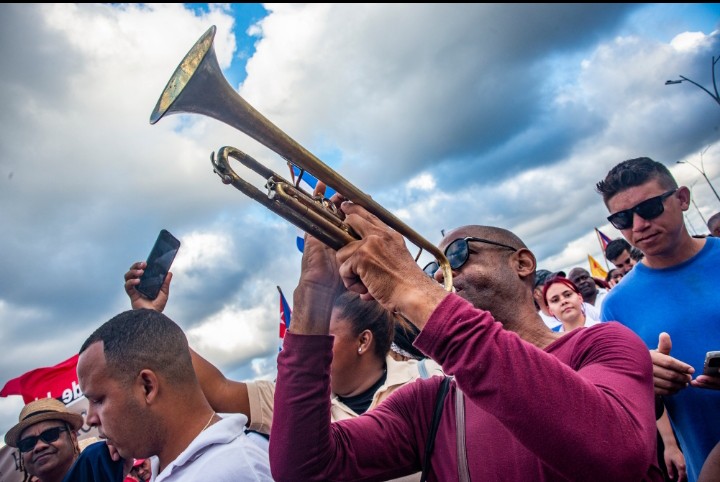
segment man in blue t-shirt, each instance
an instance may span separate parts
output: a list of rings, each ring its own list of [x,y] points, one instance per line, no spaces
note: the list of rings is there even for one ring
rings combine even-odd
[[[713,238],[693,238],[685,227],[683,213],[690,205],[690,190],[686,187],[679,187],[666,166],[647,158],[626,160],[614,167],[596,187],[610,213],[608,219],[634,247],[644,252],[645,256],[604,299],[601,316],[603,320],[616,320],[633,329],[651,349],[654,366],[655,391],[663,400],[685,456],[689,482],[695,481],[708,454],[720,439],[720,425],[718,415],[720,407],[720,377],[701,375],[706,352],[720,349],[720,240]]]

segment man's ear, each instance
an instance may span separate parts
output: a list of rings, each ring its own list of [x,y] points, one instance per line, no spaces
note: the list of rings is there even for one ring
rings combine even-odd
[[[149,404],[154,403],[157,399],[159,391],[159,380],[157,374],[152,370],[148,369],[144,369],[139,372],[136,382],[140,385],[145,402]]]
[[[514,266],[519,276],[524,279],[530,276],[533,276],[535,272],[537,263],[534,255],[528,248],[522,248],[515,252],[513,257],[514,261]]]
[[[677,196],[680,201],[680,204],[682,211],[688,211],[691,197],[691,192],[686,186],[682,186],[678,188]]]

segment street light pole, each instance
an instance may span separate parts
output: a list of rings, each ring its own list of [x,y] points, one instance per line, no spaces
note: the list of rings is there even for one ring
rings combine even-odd
[[[720,60],[720,56],[718,57],[713,56],[712,59],[711,72],[712,70],[712,79],[714,94],[704,87],[696,82],[684,76],[680,75],[680,80],[667,80],[664,85],[670,85],[679,84],[685,81],[689,82],[694,85],[706,92],[714,101],[720,105],[720,95],[718,91],[716,80],[715,69],[716,65]]]
[[[698,167],[692,163],[688,161],[677,161],[678,164],[686,164],[690,165],[696,169],[705,179],[720,203],[720,196],[712,184],[710,180],[706,174],[704,170],[703,161],[701,155],[701,163],[702,169]]]

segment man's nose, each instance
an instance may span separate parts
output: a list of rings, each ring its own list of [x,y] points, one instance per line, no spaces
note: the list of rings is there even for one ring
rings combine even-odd
[[[39,437],[33,449],[34,452],[39,452],[51,445],[40,438]]]
[[[649,226],[650,222],[645,219],[638,214],[634,212],[633,215],[633,223],[632,230],[635,231],[640,231],[645,229]]]

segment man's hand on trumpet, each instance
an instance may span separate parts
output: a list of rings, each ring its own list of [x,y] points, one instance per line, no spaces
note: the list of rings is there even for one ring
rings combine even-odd
[[[404,238],[362,207],[350,202],[342,202],[341,209],[346,214],[345,221],[360,235],[361,239],[350,243],[337,252],[340,276],[346,288],[361,294],[364,299],[375,298],[385,309],[402,313],[419,328],[422,328],[435,308],[448,293],[441,285],[427,276],[417,264],[406,247]]]

